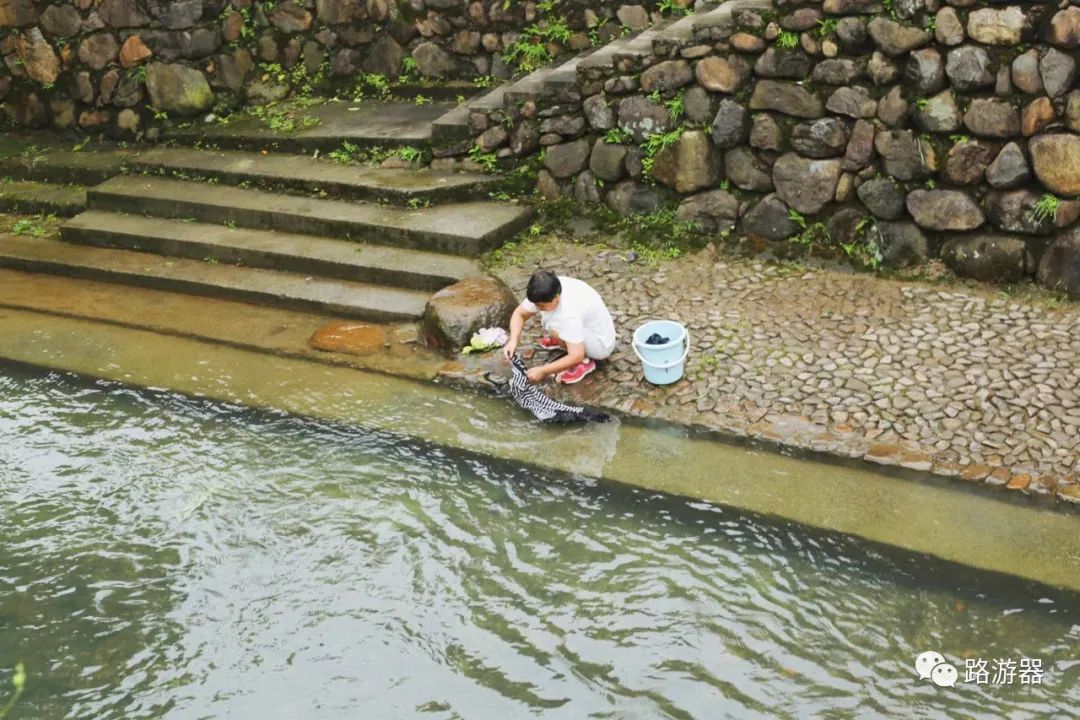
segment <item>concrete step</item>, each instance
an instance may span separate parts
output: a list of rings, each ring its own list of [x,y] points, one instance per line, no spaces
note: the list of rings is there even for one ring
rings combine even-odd
[[[315,193],[323,192],[332,197],[382,201],[404,204],[410,201],[443,202],[484,198],[501,184],[499,178],[477,173],[434,172],[427,169],[401,169],[339,164],[328,160],[315,160],[307,156],[281,153],[264,154],[239,151],[196,150],[183,148],[163,148],[143,151],[127,160],[132,171],[177,176],[194,176],[217,179],[228,184],[248,183],[264,188],[296,192]]]
[[[550,91],[546,84],[546,80],[553,73],[554,67],[546,66],[536,70],[507,86],[504,95],[504,107],[513,107],[528,101],[539,101],[548,96]]]
[[[773,6],[772,0],[728,0],[717,7],[705,13],[696,16],[692,26],[693,37],[695,42],[709,42],[712,28],[732,22],[734,11],[740,9],[755,9],[770,10]]]
[[[324,153],[339,148],[346,142],[364,148],[376,147],[428,146],[432,139],[432,123],[457,105],[456,101],[440,100],[421,105],[405,101],[383,101],[365,99],[358,102],[329,100],[291,113],[296,119],[311,118],[318,124],[286,132],[271,130],[264,119],[248,116],[224,124],[212,123],[196,123],[168,130],[164,137],[179,144],[253,150],[274,149],[281,151],[311,154],[317,150]],[[269,106],[263,112],[275,112],[274,107]]]
[[[0,212],[31,214],[51,214],[63,217],[71,217],[83,211],[86,207],[86,188],[79,185],[63,185],[21,180],[1,180],[0,185]]]
[[[475,256],[495,246],[528,225],[533,213],[531,208],[500,202],[471,202],[413,210],[383,205],[284,195],[258,190],[145,176],[116,177],[87,191],[88,206],[92,209],[218,224],[319,236],[470,256]]]
[[[61,238],[66,241],[79,244],[150,252],[158,255],[194,259],[214,258],[223,263],[283,271],[325,278],[332,278],[429,291],[433,292],[468,276],[480,274],[479,264],[470,259],[449,255],[286,233],[238,228],[232,229],[219,225],[127,215],[89,210],[61,226]]]
[[[552,70],[543,81],[546,88],[550,90],[556,101],[564,102],[581,100],[578,85],[578,66],[586,59],[598,50],[592,48],[586,50],[560,65]]]
[[[429,293],[425,291],[404,290],[336,279],[315,279],[299,274],[234,266],[199,260],[161,257],[137,251],[88,247],[63,242],[7,236],[0,238],[0,267],[118,283],[285,308],[381,322],[411,321],[421,318]]]
[[[504,108],[505,85],[500,85],[488,92],[456,106],[433,122],[432,127],[432,141],[437,144],[468,140],[473,136],[469,128],[469,117],[472,110],[487,111]]]
[[[627,72],[641,69],[642,61],[653,53],[653,43],[667,27],[674,23],[675,19],[667,19],[635,36],[628,38],[626,43],[615,50],[612,56],[615,68],[621,72]]]
[[[709,4],[701,5],[692,12],[673,21],[659,32],[653,39],[652,45],[653,53],[658,57],[668,57],[674,52],[694,44],[693,27],[698,18],[716,8],[716,2]]]
[[[0,159],[0,177],[61,184],[94,185],[123,173],[129,151],[120,150],[103,152],[99,151],[86,151],[76,152],[69,150],[50,149],[27,156],[19,155]]]
[[[586,72],[595,71],[602,73],[610,73],[614,70],[615,54],[629,47],[631,42],[637,36],[629,35],[614,40],[598,49],[582,60],[577,66],[577,71],[579,75]]]

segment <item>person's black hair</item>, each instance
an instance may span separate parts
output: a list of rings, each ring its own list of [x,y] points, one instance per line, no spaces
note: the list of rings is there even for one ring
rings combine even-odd
[[[529,301],[533,303],[548,303],[555,299],[561,292],[561,284],[557,276],[549,271],[544,270],[535,272],[532,276],[529,281],[526,294]]]

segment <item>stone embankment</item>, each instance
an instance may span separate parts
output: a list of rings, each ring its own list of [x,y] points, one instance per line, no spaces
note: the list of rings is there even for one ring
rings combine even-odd
[[[989,3],[966,0],[926,1],[826,0],[822,2],[728,3],[624,39],[551,71],[541,71],[507,89],[502,102],[476,102],[467,123],[478,148],[508,158],[543,157],[538,189],[547,197],[572,196],[581,202],[603,202],[623,214],[652,212],[668,203],[679,202],[679,217],[722,235],[733,229],[764,243],[790,242],[826,246],[868,265],[911,266],[939,256],[960,276],[1003,283],[1035,278],[1047,287],[1080,296],[1080,201],[1080,110],[1076,50],[1080,42],[1080,7],[1065,3]]]

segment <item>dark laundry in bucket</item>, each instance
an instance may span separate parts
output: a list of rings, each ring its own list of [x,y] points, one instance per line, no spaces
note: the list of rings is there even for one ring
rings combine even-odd
[[[654,333],[646,339],[645,344],[650,345],[661,345],[666,344],[670,341],[669,338],[659,335],[659,333]]]

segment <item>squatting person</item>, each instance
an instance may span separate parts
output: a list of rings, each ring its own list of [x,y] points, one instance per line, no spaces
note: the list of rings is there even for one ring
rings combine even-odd
[[[529,369],[527,373],[529,381],[535,383],[554,373],[557,381],[568,384],[579,382],[596,368],[596,361],[608,358],[615,348],[616,334],[613,319],[600,295],[589,284],[574,278],[557,276],[549,271],[538,271],[532,275],[527,287],[526,298],[515,310],[510,321],[510,337],[504,348],[504,354],[508,361],[516,351],[525,322],[539,312],[541,316],[541,325],[548,334],[540,339],[540,346],[545,349],[564,348],[566,355],[548,363]]]

